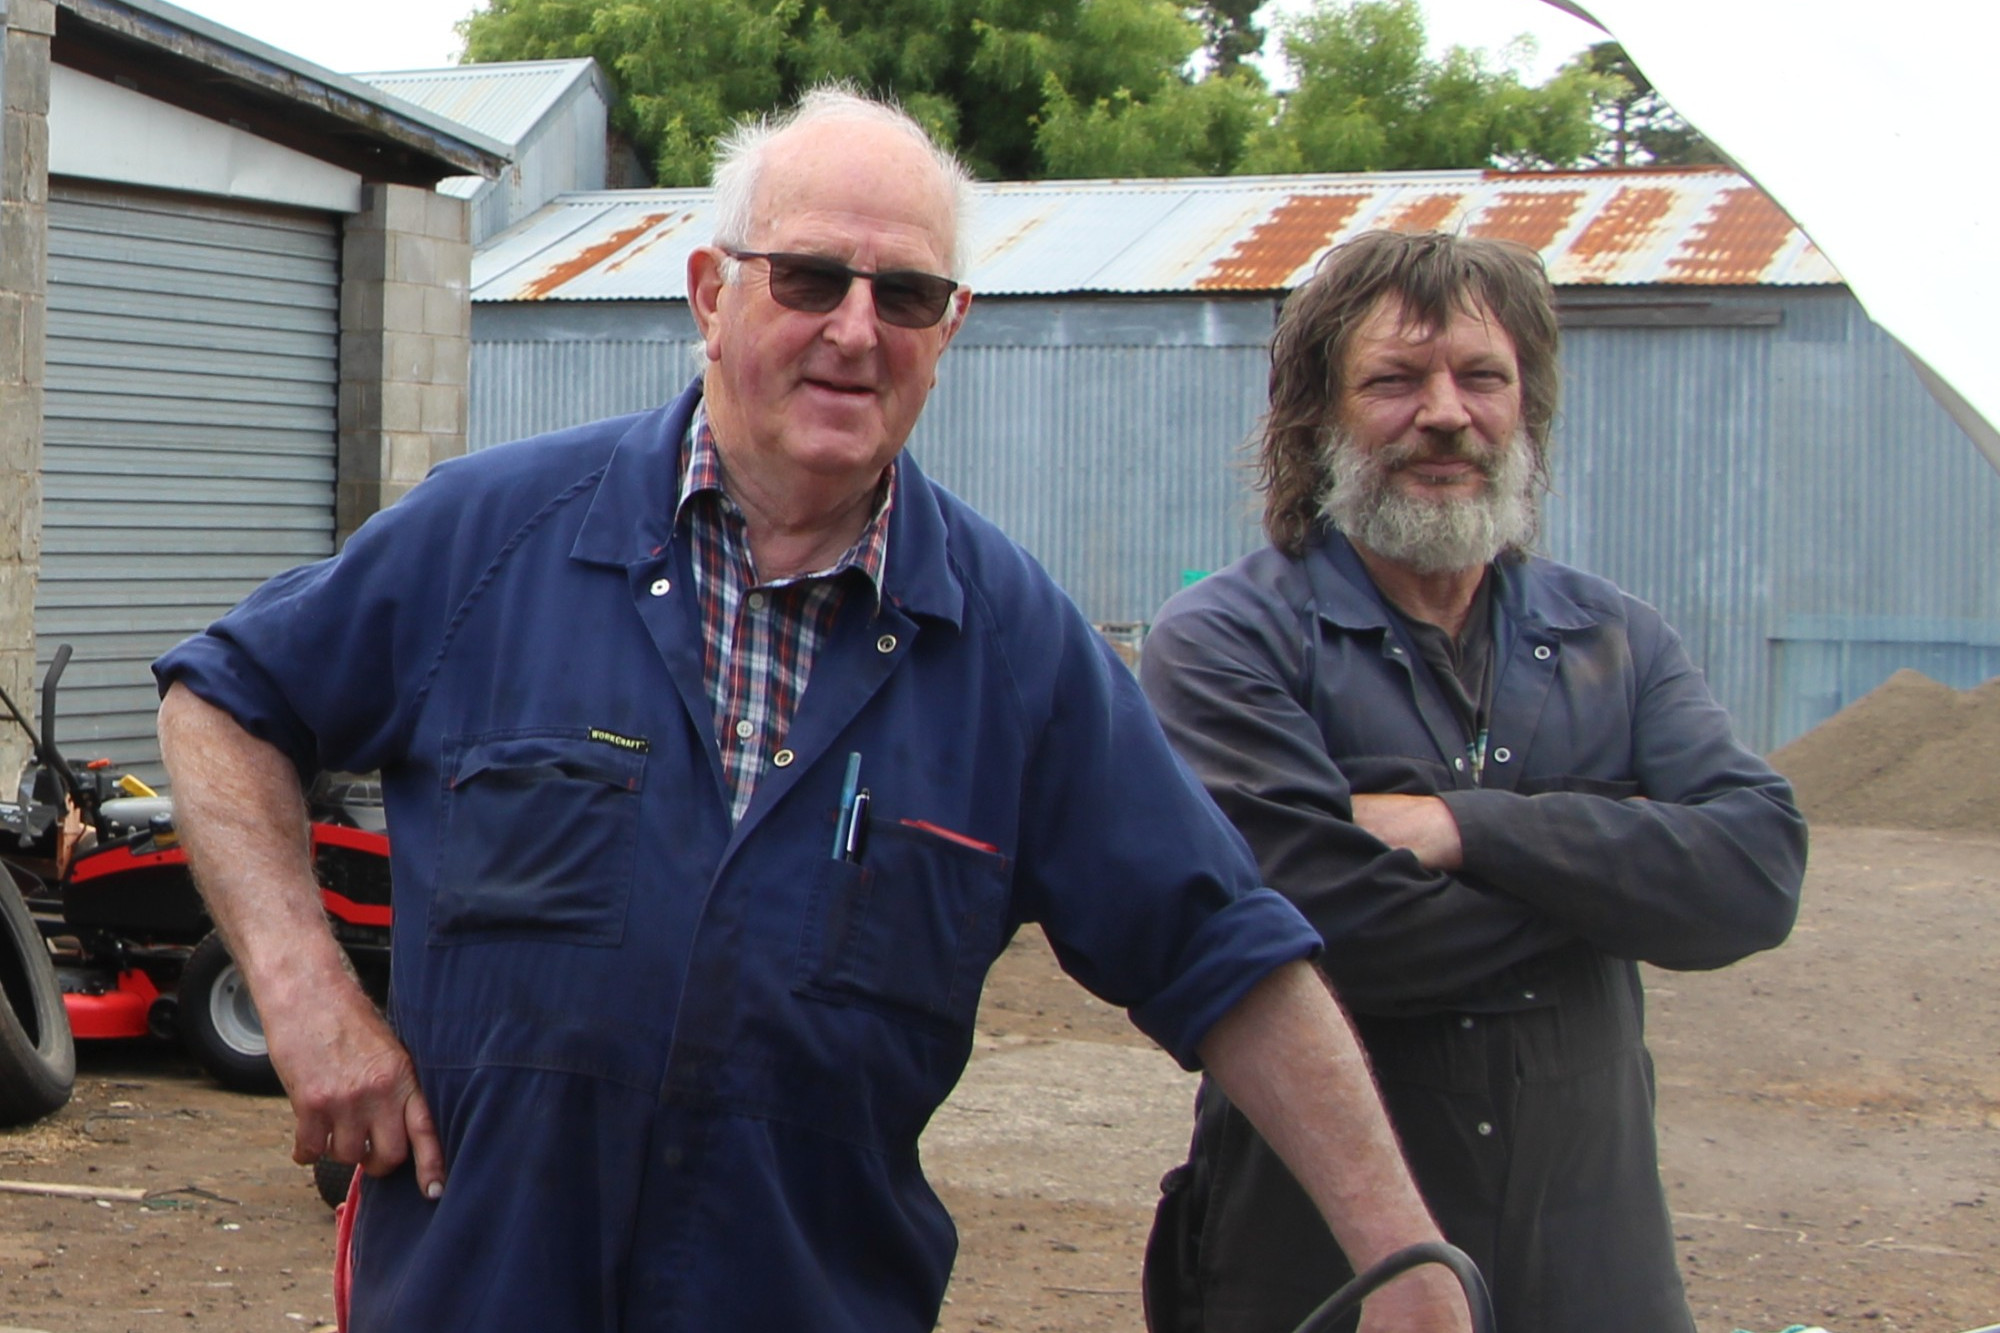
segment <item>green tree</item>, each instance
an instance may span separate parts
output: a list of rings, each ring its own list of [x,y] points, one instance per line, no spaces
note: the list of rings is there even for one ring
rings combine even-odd
[[[1268,115],[1254,74],[1197,80],[1185,71],[1204,34],[1173,0],[495,0],[461,24],[468,62],[593,56],[618,86],[617,124],[652,159],[660,184],[703,183],[711,144],[736,119],[784,104],[813,84],[836,78],[895,97],[984,177],[1027,178],[1084,171],[1182,174],[1233,169],[1251,127]]]
[[[1059,86],[1050,86],[1035,141],[1051,177],[1071,179],[1113,177],[1228,175],[1242,169],[1247,142],[1270,120],[1271,100],[1260,81],[1244,74],[1231,77],[1214,76],[1198,81],[1170,81],[1144,101],[1122,91],[1084,106]]]
[[[1619,43],[1608,41],[1592,45],[1568,66],[1604,78],[1596,107],[1596,119],[1601,131],[1600,142],[1590,158],[1595,164],[1610,167],[1646,165],[1707,165],[1725,160],[1715,146],[1681,118],[1659,93]]]
[[[1436,60],[1426,55],[1426,30],[1417,0],[1328,0],[1315,10],[1278,25],[1282,58],[1295,81],[1273,121],[1253,137],[1244,158],[1245,169],[1260,171],[1379,171],[1441,168],[1571,166],[1589,157],[1599,138],[1593,115],[1598,100],[1613,89],[1611,77],[1573,64],[1542,85],[1528,85],[1509,61],[1456,46]]]
[[[1228,78],[1252,67],[1245,63],[1262,52],[1267,31],[1253,21],[1256,13],[1262,6],[1265,0],[1202,0],[1191,11],[1202,32],[1202,42],[1212,74]]]

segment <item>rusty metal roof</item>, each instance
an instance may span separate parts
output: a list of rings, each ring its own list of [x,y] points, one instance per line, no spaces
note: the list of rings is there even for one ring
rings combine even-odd
[[[1771,200],[1742,176],[1722,167],[1568,173],[1441,172],[1213,179],[1002,183],[979,185],[969,282],[982,295],[1274,292],[1295,287],[1330,246],[1368,229],[1443,230],[1515,240],[1540,251],[1556,286],[1684,285],[1709,286],[1839,284],[1840,275]],[[565,196],[482,248],[473,267],[475,301],[682,299],[687,254],[711,235],[710,193],[706,189],[608,192]]]

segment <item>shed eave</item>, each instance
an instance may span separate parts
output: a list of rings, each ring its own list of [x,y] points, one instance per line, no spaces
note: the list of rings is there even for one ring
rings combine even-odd
[[[426,186],[453,175],[495,176],[512,158],[506,145],[398,99],[159,0],[58,0],[52,59],[60,63],[346,167],[371,180]]]

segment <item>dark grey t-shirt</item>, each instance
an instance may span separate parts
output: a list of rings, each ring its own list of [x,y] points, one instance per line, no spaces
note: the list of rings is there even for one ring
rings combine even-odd
[[[1490,569],[1477,588],[1463,631],[1455,638],[1440,627],[1410,616],[1390,604],[1390,608],[1408,634],[1416,650],[1431,671],[1439,689],[1461,723],[1469,746],[1474,746],[1485,729],[1490,706],[1495,657],[1490,590],[1492,581]]]

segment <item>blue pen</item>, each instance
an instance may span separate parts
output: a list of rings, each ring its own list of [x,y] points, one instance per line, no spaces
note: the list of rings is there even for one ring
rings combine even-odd
[[[843,850],[842,859],[857,865],[862,861],[868,829],[868,812],[872,796],[867,788],[861,788],[856,794],[850,815]]]
[[[831,859],[842,860],[847,853],[850,827],[858,786],[861,756],[858,751],[850,754],[844,777],[831,854]]]

